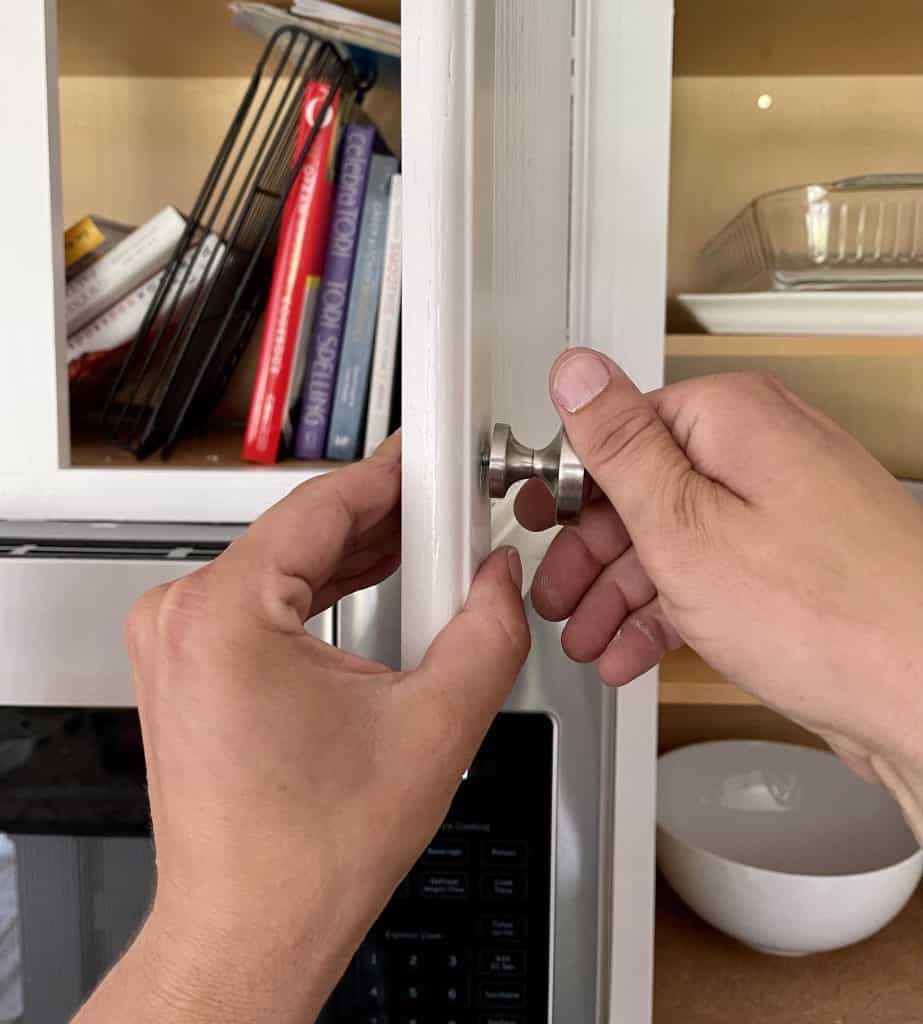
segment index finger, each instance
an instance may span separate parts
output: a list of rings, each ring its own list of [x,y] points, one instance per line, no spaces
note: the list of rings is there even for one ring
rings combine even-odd
[[[331,578],[342,561],[356,549],[363,537],[390,517],[399,505],[401,486],[401,438],[397,433],[387,440],[372,457],[304,483],[258,518],[246,532],[212,565],[216,573],[221,569],[234,571],[239,581],[275,579],[289,582],[284,600],[308,617],[314,596]]]

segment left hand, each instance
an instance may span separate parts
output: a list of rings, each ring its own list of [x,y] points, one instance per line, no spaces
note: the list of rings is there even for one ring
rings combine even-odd
[[[371,459],[304,484],[267,513],[213,563],[140,599],[127,628],[146,752],[158,876],[153,912],[135,947],[84,1011],[80,1021],[313,1021],[370,926],[441,823],[459,783],[515,680],[529,649],[518,556],[509,548],[494,553],[479,571],[465,608],[436,639],[418,670],[404,674],[340,651],[304,633],[304,622],[346,594],[382,581],[399,563],[400,440],[392,437]],[[120,993],[133,993],[132,1002],[118,1005]]]

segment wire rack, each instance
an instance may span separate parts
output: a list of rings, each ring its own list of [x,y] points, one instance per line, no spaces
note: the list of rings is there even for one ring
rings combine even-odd
[[[284,202],[306,159],[335,97],[344,116],[372,83],[360,80],[350,62],[332,45],[293,25],[279,29],[267,44],[187,220],[187,224],[140,329],[126,351],[102,411],[103,426],[116,441],[142,459],[158,451],[166,458],[179,439],[204,430],[259,320],[268,295],[276,239]],[[304,91],[309,81],[325,81],[331,87],[305,141],[296,153],[296,134]]]

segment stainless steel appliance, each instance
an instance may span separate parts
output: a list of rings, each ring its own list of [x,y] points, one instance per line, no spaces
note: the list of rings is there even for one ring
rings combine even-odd
[[[147,911],[154,880],[140,736],[122,639],[125,613],[133,597],[149,587],[179,576],[213,557],[239,532],[236,527],[31,523],[0,527],[0,621],[5,654],[0,670],[3,692],[19,704],[0,709],[0,1021],[55,1024],[67,1019],[123,949]],[[606,757],[611,699],[588,675],[585,686],[574,685],[574,669],[561,652],[558,629],[535,620],[533,652],[507,706],[494,725],[461,787],[447,819],[372,931],[325,1010],[323,1022],[516,1024],[607,1019],[606,970],[609,953],[611,785],[616,765]],[[323,640],[397,666],[400,647],[400,580],[395,578],[378,588],[351,597],[307,626]],[[650,865],[642,842],[638,879],[645,886]]]

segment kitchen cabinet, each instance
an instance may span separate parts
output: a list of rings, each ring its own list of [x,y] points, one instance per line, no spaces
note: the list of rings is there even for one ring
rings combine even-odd
[[[829,339],[706,338],[676,304],[676,294],[699,287],[698,249],[751,197],[770,188],[869,172],[919,170],[923,89],[917,53],[923,18],[916,0],[822,2],[783,0],[756,10],[739,0],[677,0],[675,25],[668,0],[453,0],[351,0],[355,8],[402,18],[402,87],[375,87],[366,104],[403,158],[405,205],[403,407],[404,475],[402,574],[386,588],[343,602],[334,630],[340,643],[391,663],[415,664],[432,637],[461,605],[474,568],[493,544],[521,544],[528,575],[548,541],[519,533],[507,501],[488,506],[479,460],[493,422],[505,420],[528,445],[546,444],[557,427],[545,390],[548,365],[562,346],[586,342],[610,352],[645,390],[683,376],[752,365],[777,371],[861,437],[898,476],[919,472],[897,435],[917,427],[923,339]],[[4,534],[18,538],[119,536],[137,544],[171,526],[191,542],[235,533],[298,482],[333,467],[287,460],[270,469],[241,463],[239,419],[253,365],[245,358],[224,406],[220,428],[181,444],[168,461],[137,462],[103,437],[71,430],[65,370],[61,233],[87,211],[136,224],[168,202],[189,208],[263,44],[232,26],[223,0],[173,0],[121,6],[98,0],[37,0],[0,9],[0,129],[16,146],[2,173],[7,202],[0,259],[5,314],[0,337],[0,515]],[[591,671],[561,657],[557,629],[534,620],[535,648],[508,710],[546,712],[555,722],[556,787],[553,994],[554,1020],[644,1021],[651,1016],[654,765],[660,692],[660,746],[725,735],[806,737],[685,651],[618,695],[598,689]],[[104,663],[101,648],[116,641],[120,617],[143,582],[189,567],[95,561],[89,552],[82,561],[0,562],[0,641],[17,655],[0,668],[0,704],[118,704],[133,700],[121,661]],[[702,1020],[738,1019],[774,968],[760,957],[737,955],[667,897],[661,901],[657,945],[658,1020],[667,1022],[711,992]],[[31,660],[23,595],[53,620],[69,615],[66,636],[76,657]],[[919,900],[881,941],[907,953]],[[858,406],[849,382],[857,365],[874,372],[874,402]],[[96,632],[81,573],[106,595],[106,629]]]
[[[586,341],[608,350],[648,389],[662,382],[672,10],[667,0],[584,0],[536,5],[522,0],[403,0],[401,86],[373,89],[366,104],[404,160],[403,425],[403,566],[399,583],[342,605],[335,628],[342,643],[394,661],[399,657],[410,667],[462,602],[475,567],[496,542],[520,542],[533,569],[548,538],[521,538],[505,501],[491,508],[481,480],[480,455],[494,421],[508,421],[529,444],[546,444],[556,429],[545,380],[552,359],[566,344]],[[136,462],[102,436],[72,429],[65,370],[62,230],[87,212],[138,224],[168,202],[189,209],[263,44],[233,27],[222,0],[115,5],[99,0],[41,0],[0,10],[0,128],[16,147],[2,174],[8,204],[0,266],[4,290],[0,419],[0,519],[11,542],[0,566],[0,629],[16,634],[16,661],[0,668],[0,704],[125,704],[133,700],[122,660],[105,660],[124,612],[137,589],[188,570],[136,546],[162,528],[185,550],[210,531],[236,532],[300,481],[333,467],[287,461],[266,469],[239,461],[240,431],[233,421],[179,446],[171,459]],[[552,1005],[555,1020],[648,1019],[651,999],[656,679],[617,695],[595,686],[591,670],[569,664],[560,651],[558,628],[535,622],[535,650],[507,710],[545,713],[555,725]],[[28,607],[54,619],[67,611],[69,657],[29,657]],[[133,561],[102,557],[99,533],[135,550]],[[397,16],[397,3],[356,1],[355,7]]]
[[[699,250],[755,195],[778,188],[875,172],[918,172],[922,135],[917,110],[923,97],[917,42],[923,29],[923,11],[915,0],[894,0],[878,5],[852,0],[833,5],[821,0],[783,0],[760,6],[732,0],[677,0],[674,40],[665,381],[739,369],[768,370],[851,432],[918,496],[922,466],[916,453],[923,383],[923,331],[908,337],[708,336],[682,309],[676,295],[703,290]],[[920,893],[886,931],[853,949],[804,961],[782,961],[752,953],[700,922],[663,886],[658,896],[654,1018],[657,1024],[788,1020],[857,1022],[912,1020],[923,1002],[923,985],[918,978]],[[762,706],[686,649],[666,657],[660,672],[659,749],[712,739],[749,737],[822,745],[821,741]]]

